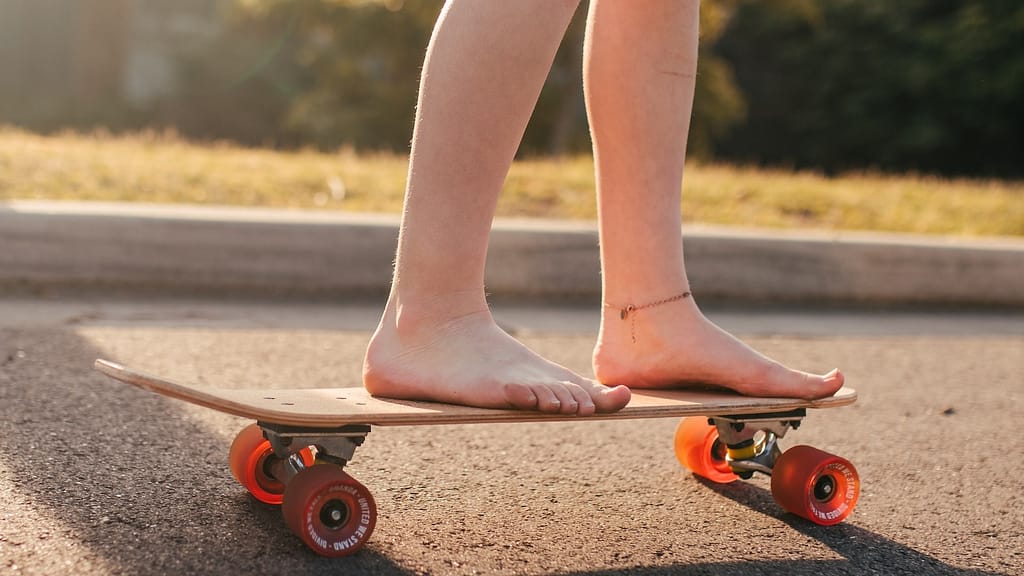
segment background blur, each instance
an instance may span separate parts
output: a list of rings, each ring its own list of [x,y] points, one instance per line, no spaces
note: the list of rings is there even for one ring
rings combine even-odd
[[[46,133],[63,129],[127,131],[170,128],[189,138],[276,147],[405,151],[410,137],[420,63],[441,0],[0,0],[0,123]],[[837,172],[860,169],[1008,178],[1024,176],[1024,2],[1005,0],[704,0],[702,8],[702,51],[690,150],[695,157],[729,162]],[[584,2],[557,58],[525,140],[524,155],[560,155],[589,149],[580,78]]]

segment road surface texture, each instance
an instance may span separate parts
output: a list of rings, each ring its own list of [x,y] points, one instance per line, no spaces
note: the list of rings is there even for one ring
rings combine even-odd
[[[380,515],[375,534],[364,551],[353,558],[330,560],[314,556],[285,527],[276,508],[256,502],[235,483],[225,463],[230,441],[247,422],[112,382],[91,369],[94,358],[105,357],[166,376],[227,387],[321,387],[358,385],[362,352],[377,314],[375,306],[279,303],[45,301],[0,299],[0,573],[5,574],[557,574],[815,574],[1024,575],[1024,464],[1019,433],[1024,423],[1024,319],[1020,314],[805,311],[709,311],[712,317],[770,355],[808,370],[843,368],[861,400],[852,407],[813,413],[783,444],[807,443],[851,459],[860,471],[864,489],[856,512],[840,526],[821,528],[782,512],[772,499],[767,478],[719,486],[700,481],[678,465],[671,451],[674,420],[375,428],[348,469],[375,494]],[[595,326],[593,310],[500,308],[498,318],[535,350],[587,373]]]

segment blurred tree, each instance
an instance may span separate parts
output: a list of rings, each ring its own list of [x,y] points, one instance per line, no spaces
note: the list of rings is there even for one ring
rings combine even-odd
[[[585,31],[588,2],[584,1],[578,9],[557,55],[524,139],[523,148],[527,153],[551,155],[589,151],[590,145],[582,87],[583,40]],[[736,86],[729,63],[713,52],[702,52],[698,65],[696,92],[688,145],[689,156],[707,158],[713,155],[715,141],[744,118],[745,102]],[[701,5],[701,45],[712,44],[723,31],[736,0],[704,0]]]
[[[236,0],[221,38],[198,58],[188,62],[188,81],[181,97],[168,99],[161,111],[164,118],[190,136],[226,137],[248,142],[284,145],[313,144],[327,149],[347,144],[358,148],[405,150],[411,134],[419,71],[433,25],[443,0]],[[589,137],[582,94],[582,49],[587,3],[583,2],[568,30],[523,141],[522,153],[553,155],[589,150]],[[690,149],[695,154],[709,155],[715,139],[743,117],[743,102],[726,62],[712,53],[700,60],[698,90]],[[736,0],[708,0],[702,11],[703,40],[713,40],[724,28],[728,9]]]
[[[225,137],[252,143],[292,146],[309,144],[327,148],[348,145],[364,148],[403,148],[410,137],[418,71],[432,24],[441,3],[429,2],[310,0],[236,0],[226,18],[225,31],[215,45],[187,64],[186,98],[170,98],[165,104],[165,116],[187,134],[209,137]]]
[[[700,53],[698,64],[693,113],[688,141],[688,153],[691,157],[708,158],[713,156],[717,142],[746,118],[746,101],[736,83],[731,63],[720,56],[712,48],[725,31],[737,4],[737,0],[706,0],[700,4]]]
[[[730,159],[817,168],[833,171],[866,167],[958,174],[1024,176],[1024,105],[1024,4],[1011,0],[905,0],[743,0],[715,49],[733,65],[740,88],[748,102],[748,120],[721,143],[719,150]]]
[[[251,144],[405,150],[411,133],[419,72],[426,44],[443,0],[21,0],[0,3],[0,120],[40,130],[101,125],[117,129],[171,126],[192,137],[232,139]],[[689,146],[691,156],[836,171],[874,167],[886,170],[1024,177],[1024,2],[1007,0],[704,0],[701,9],[701,53]],[[589,140],[581,85],[582,41],[587,3],[583,1],[559,51],[522,145],[524,154],[564,154],[588,150]]]
[[[589,137],[582,88],[583,41],[586,25],[587,2],[583,0],[570,24],[557,53],[550,73],[544,85],[521,145],[521,154],[559,156],[589,148]]]
[[[87,125],[101,119],[112,124],[118,122],[120,102],[120,82],[126,60],[127,42],[133,12],[130,0],[79,0],[9,1],[0,4],[0,121],[12,122],[48,130],[70,125]]]
[[[333,147],[342,144],[375,149],[405,149],[411,135],[419,73],[430,32],[441,6],[440,2],[417,0],[411,1],[383,0],[378,2],[362,1],[308,1],[298,3],[300,35],[296,55],[298,64],[312,76],[307,89],[293,100],[287,115],[285,129],[303,135],[306,140],[321,146]]]

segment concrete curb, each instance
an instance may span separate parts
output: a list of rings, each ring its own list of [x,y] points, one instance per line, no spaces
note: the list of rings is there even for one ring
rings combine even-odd
[[[388,289],[399,222],[397,216],[299,212],[262,209],[96,203],[15,201],[0,205],[0,290],[8,292],[76,293],[106,291],[176,295],[326,297],[385,294]],[[1013,239],[966,240],[904,235],[765,232],[692,226],[684,236],[688,271],[701,301],[722,300],[734,303],[784,303],[1024,307],[1024,241]],[[500,220],[495,225],[490,246],[487,279],[488,291],[498,297],[597,301],[600,289],[597,231],[592,223]]]

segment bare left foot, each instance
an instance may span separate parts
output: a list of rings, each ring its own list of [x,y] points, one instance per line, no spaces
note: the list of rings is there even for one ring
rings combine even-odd
[[[604,307],[601,328],[594,352],[593,365],[597,380],[606,385],[624,385],[636,388],[676,388],[702,384],[727,388],[745,395],[813,399],[830,396],[843,386],[844,378],[839,370],[819,375],[791,369],[759,353],[709,321],[700,311],[691,297],[655,307],[632,311],[625,320],[620,317],[620,310]]]
[[[395,304],[387,310],[369,345],[364,364],[364,385],[373,396],[426,400],[489,408],[504,408],[572,415],[589,416],[597,412],[614,412],[629,403],[630,391],[623,387],[606,387],[539,356],[499,328],[487,308],[453,318],[443,316],[451,310],[442,306],[442,313],[428,313],[413,306],[403,306],[400,315]]]

